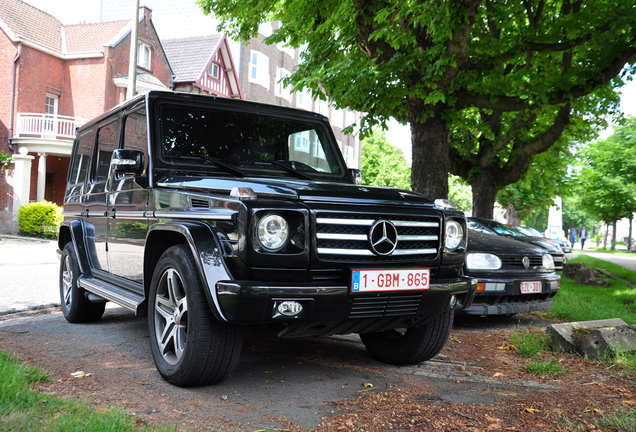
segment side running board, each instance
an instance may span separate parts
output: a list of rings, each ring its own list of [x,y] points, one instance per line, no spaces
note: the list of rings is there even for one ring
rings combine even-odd
[[[79,286],[87,291],[102,297],[134,312],[136,316],[144,315],[146,312],[145,298],[139,295],[123,289],[116,286],[93,277],[81,276],[79,279]]]

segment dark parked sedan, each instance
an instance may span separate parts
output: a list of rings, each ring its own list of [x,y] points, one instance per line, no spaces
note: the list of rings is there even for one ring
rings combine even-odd
[[[538,246],[549,252],[553,258],[556,270],[562,270],[566,261],[565,254],[558,244],[546,238],[527,235],[515,228],[493,220],[483,218],[472,217],[468,218],[468,227],[474,230],[507,237],[520,241]]]
[[[550,309],[553,303],[553,298],[560,288],[560,277],[555,271],[552,255],[540,247],[499,235],[468,229],[468,251],[465,263],[465,274],[478,279],[478,288],[472,305],[463,312],[473,315],[508,315]]]

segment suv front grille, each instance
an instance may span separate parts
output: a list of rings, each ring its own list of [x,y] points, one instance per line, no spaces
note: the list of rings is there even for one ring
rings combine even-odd
[[[316,240],[318,256],[322,261],[373,262],[399,262],[436,259],[438,253],[440,241],[440,220],[436,217],[396,215],[387,215],[348,213],[318,212],[316,216]],[[370,245],[369,236],[372,225],[379,220],[388,220],[396,227],[398,236],[395,250],[390,255],[380,255],[373,252]]]

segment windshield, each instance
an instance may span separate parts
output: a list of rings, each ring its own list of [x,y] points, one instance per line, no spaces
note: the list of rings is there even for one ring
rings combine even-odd
[[[304,179],[310,179],[314,176],[335,175],[340,176],[344,171],[332,149],[322,124],[300,120],[276,117],[266,115],[225,110],[208,107],[196,107],[173,104],[161,104],[159,117],[161,138],[160,157],[164,163],[176,165],[204,165],[214,170],[234,175],[253,174],[254,171],[280,176],[292,176]]]

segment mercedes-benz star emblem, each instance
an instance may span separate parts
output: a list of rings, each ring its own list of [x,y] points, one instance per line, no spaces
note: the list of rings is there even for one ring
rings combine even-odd
[[[530,265],[530,259],[526,256],[525,255],[522,259],[522,263],[525,268],[528,268]]]
[[[387,220],[377,220],[372,226],[369,233],[370,248],[375,254],[383,256],[390,255],[396,248],[398,241],[398,235],[397,230],[394,224]]]

